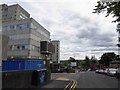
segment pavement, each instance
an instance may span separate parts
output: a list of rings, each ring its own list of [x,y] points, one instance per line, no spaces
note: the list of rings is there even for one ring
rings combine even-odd
[[[64,89],[71,81],[69,78],[61,77],[60,78],[58,73],[54,73],[54,76],[52,73],[50,82],[42,86],[41,88],[59,88]]]

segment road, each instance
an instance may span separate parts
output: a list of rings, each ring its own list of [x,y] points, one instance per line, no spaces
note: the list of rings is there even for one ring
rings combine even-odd
[[[78,88],[118,88],[118,81],[115,77],[105,76],[107,75],[98,74],[94,72],[82,72],[84,73],[80,73],[78,81]]]
[[[70,81],[71,80],[76,80],[77,82],[77,88],[115,88],[117,89],[120,83],[119,83],[120,81],[118,80],[114,77],[106,76],[107,75],[98,74],[93,71],[89,71],[87,72],[70,73],[53,73],[52,75],[52,79],[53,81],[47,85],[43,87],[46,88],[64,88]]]

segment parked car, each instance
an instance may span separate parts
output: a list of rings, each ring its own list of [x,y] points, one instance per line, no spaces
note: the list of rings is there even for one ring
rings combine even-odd
[[[119,67],[116,71],[116,78],[119,79],[120,79],[120,69]]]
[[[97,72],[95,73],[103,74],[104,69],[103,71],[103,69],[99,69],[95,71]]]
[[[109,69],[107,68],[104,69],[102,74],[107,75]]]
[[[99,74],[103,74],[104,69],[103,71],[103,69],[99,69],[98,72]]]
[[[95,72],[98,73],[99,71],[99,69],[96,69]]]
[[[116,73],[117,69],[115,68],[109,68],[107,74],[109,76],[116,76]]]

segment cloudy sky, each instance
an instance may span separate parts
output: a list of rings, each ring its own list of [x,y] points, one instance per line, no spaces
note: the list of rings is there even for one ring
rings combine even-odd
[[[63,60],[67,59],[71,56],[76,58],[77,59],[84,59],[86,55],[90,57],[94,55],[99,59],[100,56],[105,52],[115,52],[117,55],[117,45],[116,47],[117,42],[118,38],[117,40],[118,35],[116,31],[116,23],[111,23],[112,19],[113,21],[115,19],[111,17],[113,16],[106,17],[108,18],[105,17],[105,13],[100,14],[100,15],[92,13],[94,8],[97,3],[95,3],[99,0],[35,0],[22,0],[22,2],[17,0],[5,0],[0,3],[5,3],[9,5],[10,5],[18,3],[19,4],[32,15],[30,16],[32,17],[48,30],[51,34],[51,39],[54,40],[60,40],[60,59]]]

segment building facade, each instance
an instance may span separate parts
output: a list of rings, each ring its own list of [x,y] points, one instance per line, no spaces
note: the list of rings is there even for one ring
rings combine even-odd
[[[55,48],[54,52],[55,51],[56,52],[52,54],[52,63],[60,63],[60,41],[58,40],[53,40],[52,43]]]
[[[3,4],[1,9],[3,13],[2,16],[2,33],[7,36],[9,37],[8,43],[8,47],[7,58],[31,58],[40,59],[44,58],[45,55],[41,54],[41,49],[40,51],[41,45],[41,41],[45,41],[50,42],[50,32],[48,31],[35,20],[32,18],[30,18],[30,14],[26,11],[19,5],[17,4],[9,6],[5,4]]]
[[[25,10],[18,4],[11,5],[9,6],[5,4],[0,5],[2,6],[1,11],[2,9],[2,21],[5,22],[13,20],[21,20],[25,19],[30,18],[30,14]]]
[[[7,47],[8,43],[9,38],[6,36],[2,34],[2,36],[0,33],[0,44],[1,42],[0,47],[0,60],[3,60],[7,59],[7,56],[8,46]],[[4,52],[4,53],[3,54],[3,52]]]

